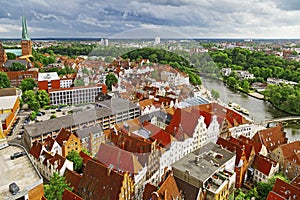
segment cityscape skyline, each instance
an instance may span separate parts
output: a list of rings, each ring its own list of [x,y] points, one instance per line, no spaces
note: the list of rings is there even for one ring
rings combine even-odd
[[[167,1],[163,0],[157,0],[149,2],[143,0],[137,1],[88,1],[78,0],[66,3],[59,1],[41,1],[29,0],[26,4],[16,2],[12,3],[7,1],[2,3],[0,10],[0,38],[20,38],[21,23],[21,17],[26,15],[28,26],[28,30],[30,38],[45,38],[49,37],[72,38],[124,38],[133,37],[142,38],[146,37],[177,38],[264,38],[268,39],[285,38],[299,38],[300,25],[297,20],[300,16],[300,3],[294,0],[286,2],[282,0],[271,0],[231,1],[223,0],[219,1],[195,0],[190,1],[182,0]]]

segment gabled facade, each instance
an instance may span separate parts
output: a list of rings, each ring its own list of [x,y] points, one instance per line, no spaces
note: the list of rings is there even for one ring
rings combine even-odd
[[[253,181],[258,182],[266,182],[279,171],[279,165],[277,162],[270,159],[264,156],[260,155],[256,155],[253,162],[252,167],[254,169],[253,176]]]
[[[93,161],[89,160],[83,172],[82,176],[78,185],[78,192],[79,196],[86,200],[106,199],[115,200],[134,200],[134,182],[132,177],[127,173],[122,173],[115,170],[100,163]]]
[[[55,139],[56,142],[58,143],[62,150],[61,155],[64,157],[66,157],[70,151],[71,152],[73,150],[78,152],[78,154],[81,150],[81,145],[80,138],[76,135],[71,132],[66,130],[67,129],[62,128]]]
[[[278,178],[277,178],[274,185],[272,189],[272,191],[270,191],[268,195],[267,200],[298,200],[300,197],[300,188],[292,184],[287,183],[284,181]]]

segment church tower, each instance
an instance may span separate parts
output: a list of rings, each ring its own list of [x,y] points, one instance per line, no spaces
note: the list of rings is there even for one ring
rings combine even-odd
[[[2,43],[0,40],[0,67],[4,67],[3,66],[7,59],[7,56],[5,50],[2,45]]]
[[[26,19],[23,15],[22,18],[22,37],[21,44],[22,52],[22,56],[29,55],[33,54],[32,53],[32,43],[29,37],[27,29]]]

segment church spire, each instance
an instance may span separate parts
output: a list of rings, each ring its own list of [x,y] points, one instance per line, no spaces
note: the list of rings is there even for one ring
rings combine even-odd
[[[22,16],[22,40],[30,40],[27,29],[26,19],[25,16]]]

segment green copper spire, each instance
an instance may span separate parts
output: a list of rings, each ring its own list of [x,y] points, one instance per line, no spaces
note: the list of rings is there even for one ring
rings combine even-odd
[[[27,29],[26,19],[25,16],[22,16],[22,40],[30,40]]]

